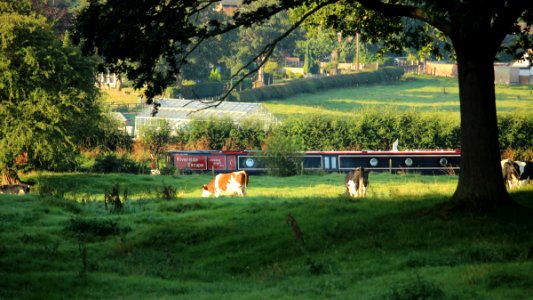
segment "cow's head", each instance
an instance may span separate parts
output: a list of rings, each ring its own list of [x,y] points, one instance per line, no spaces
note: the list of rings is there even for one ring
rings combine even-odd
[[[206,184],[205,183],[202,187],[202,196],[200,197],[209,197],[213,194],[209,189],[208,185]]]
[[[519,166],[514,161],[507,159],[502,161],[502,171],[504,180],[509,186],[509,188],[513,188],[513,187],[518,185],[520,174],[519,170],[520,170]]]

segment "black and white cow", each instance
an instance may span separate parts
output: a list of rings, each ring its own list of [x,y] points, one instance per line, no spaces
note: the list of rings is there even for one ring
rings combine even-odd
[[[350,197],[357,198],[364,198],[366,195],[366,191],[368,187],[369,183],[368,177],[368,172],[362,167],[358,167],[347,174],[345,178],[345,184],[346,192]]]
[[[532,179],[533,179],[533,162],[515,161],[509,159],[505,159],[501,161],[503,177],[510,189],[521,185]]]

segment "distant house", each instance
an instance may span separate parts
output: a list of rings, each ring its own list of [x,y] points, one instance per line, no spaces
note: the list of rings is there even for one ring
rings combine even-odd
[[[519,84],[519,68],[513,67],[511,66],[507,63],[495,63],[494,65],[495,79],[495,83],[497,84],[501,84],[510,85]]]
[[[115,73],[112,73],[108,72],[106,73],[102,73],[98,74],[97,79],[98,82],[101,88],[102,87],[113,88],[117,88],[117,89],[121,88],[122,83],[120,77],[120,76]]]
[[[240,5],[242,1],[240,0],[222,0],[216,5],[215,10],[215,11],[222,12],[226,15],[230,16],[233,15]]]
[[[506,84],[511,85],[516,84],[533,85],[533,67],[529,65],[529,61],[526,60],[522,61],[517,61],[510,63],[494,63],[495,83],[498,84]],[[455,64],[430,62],[426,62],[425,67],[425,74],[437,76],[453,77],[457,77],[457,65]]]
[[[531,65],[526,57],[522,60],[515,61],[510,64],[510,67],[518,69],[518,83],[521,84],[529,85],[533,84],[533,66]]]

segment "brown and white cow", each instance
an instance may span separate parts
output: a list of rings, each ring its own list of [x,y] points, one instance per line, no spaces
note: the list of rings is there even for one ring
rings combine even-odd
[[[244,171],[240,171],[236,172],[228,173],[223,173],[216,175],[214,179],[208,184],[203,185],[202,193],[202,197],[208,197],[212,195],[219,197],[220,195],[229,196],[236,195],[241,196],[245,196],[249,180],[248,174]]]
[[[351,197],[356,198],[364,198],[366,195],[366,191],[368,187],[369,183],[368,176],[368,172],[362,167],[358,167],[347,174],[345,178],[345,185],[347,194]]]

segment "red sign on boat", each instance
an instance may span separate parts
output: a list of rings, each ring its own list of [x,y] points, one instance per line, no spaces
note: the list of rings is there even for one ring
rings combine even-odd
[[[212,155],[207,157],[208,161],[208,170],[225,170],[226,168],[226,156],[220,155]]]
[[[206,155],[182,155],[178,154],[174,156],[174,166],[180,169],[201,170],[207,170],[207,162]]]

